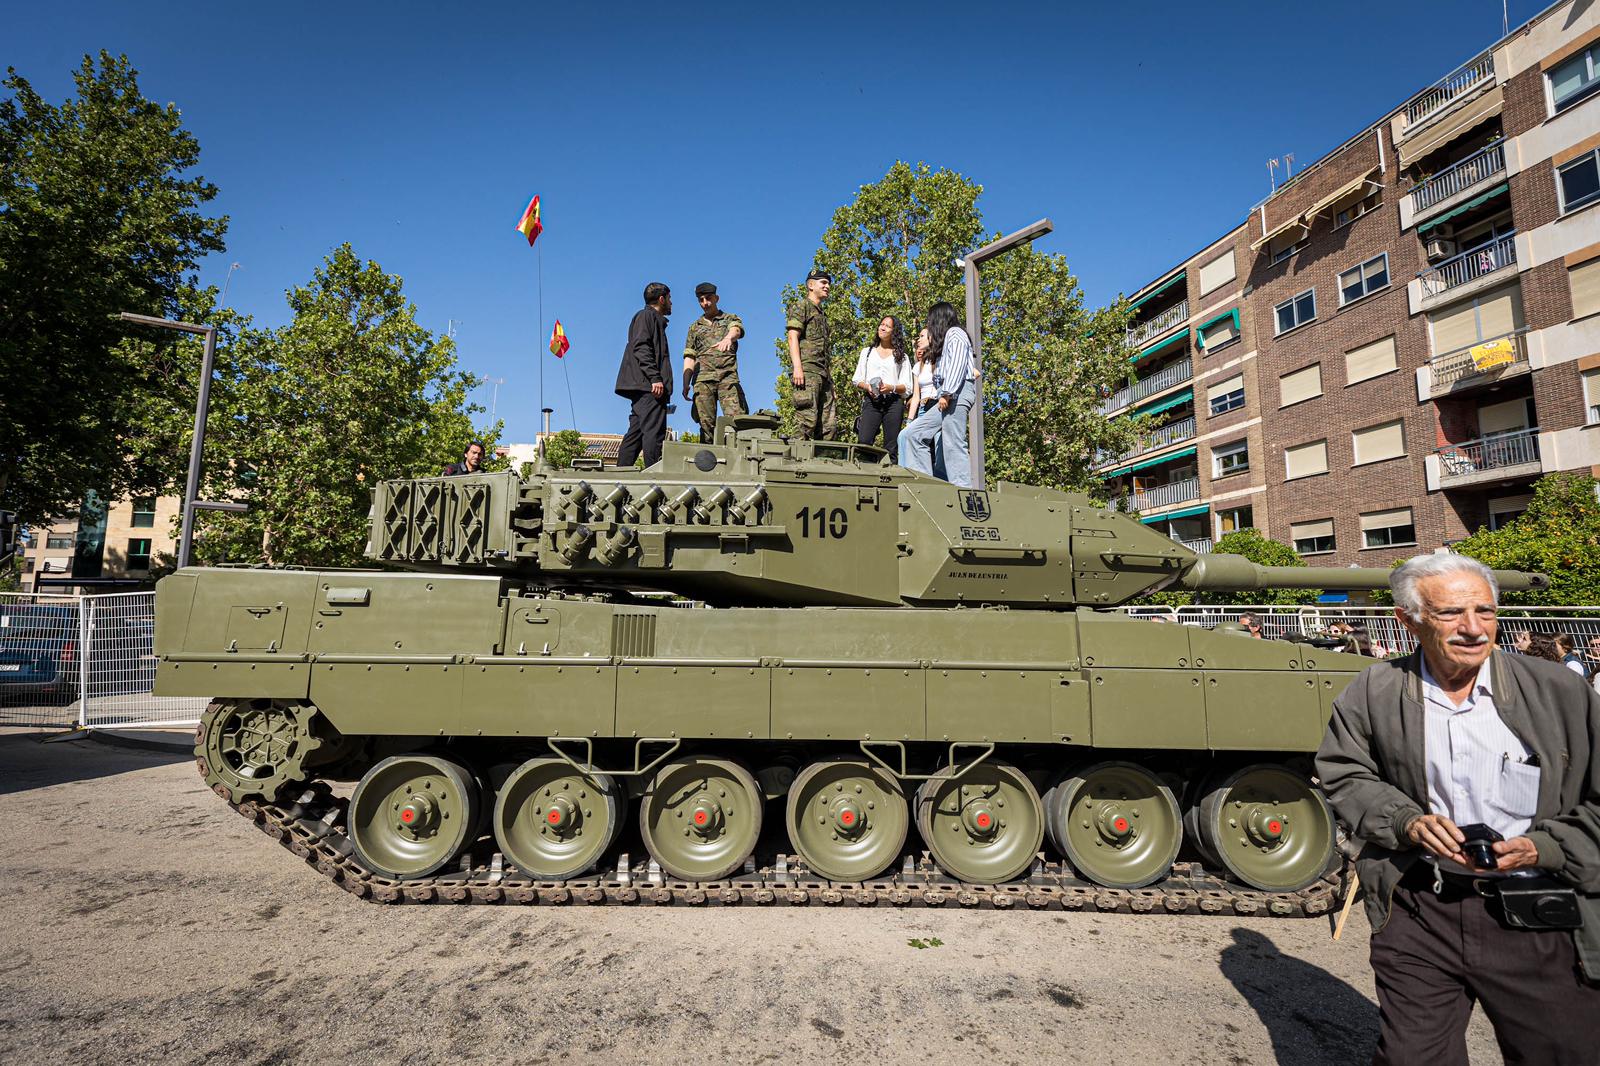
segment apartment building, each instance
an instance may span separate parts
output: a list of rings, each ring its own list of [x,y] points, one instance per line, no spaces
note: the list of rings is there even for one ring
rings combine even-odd
[[[1230,232],[1132,295],[1137,314],[1128,336],[1137,379],[1102,405],[1108,417],[1149,412],[1159,423],[1146,445],[1100,464],[1109,496],[1175,538],[1202,550],[1223,533],[1249,525],[1292,545],[1316,564],[1378,566],[1504,523],[1526,508],[1533,480],[1556,469],[1600,473],[1600,10],[1574,0],[1555,5],[1285,182]]]
[[[134,584],[148,579],[152,566],[176,557],[176,541],[172,533],[175,520],[181,510],[181,499],[176,496],[124,498],[108,505],[93,495],[77,517],[56,520],[46,527],[29,529],[25,544],[19,545],[23,569],[21,585],[23,591],[74,591],[69,586],[39,586],[39,578],[59,579],[68,577],[123,580]]]

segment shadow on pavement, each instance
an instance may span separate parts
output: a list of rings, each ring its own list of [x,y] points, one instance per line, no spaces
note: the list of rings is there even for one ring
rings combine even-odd
[[[68,782],[90,780],[188,760],[193,757],[184,751],[163,752],[110,746],[87,740],[47,744],[43,741],[56,734],[45,732],[13,732],[0,735],[0,795],[23,792]]]
[[[1268,937],[1251,929],[1236,927],[1232,932],[1234,943],[1221,952],[1220,969],[1256,1012],[1269,1033],[1277,1063],[1345,1065],[1370,1061],[1378,1036],[1378,1007],[1358,990],[1326,970],[1281,952]]]

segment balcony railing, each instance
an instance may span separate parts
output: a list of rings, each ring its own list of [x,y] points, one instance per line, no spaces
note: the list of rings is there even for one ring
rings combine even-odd
[[[1515,233],[1509,233],[1463,252],[1419,274],[1424,298],[1433,297],[1516,264]]]
[[[1476,374],[1503,371],[1509,367],[1528,364],[1528,355],[1524,329],[1476,343],[1470,346],[1446,352],[1434,357],[1430,361],[1432,376],[1431,394],[1436,396],[1450,391],[1457,382]],[[1475,349],[1482,349],[1501,341],[1510,341],[1513,356],[1509,362],[1502,362],[1480,371],[1473,353]]]
[[[1106,414],[1138,402],[1163,390],[1193,379],[1193,363],[1185,359],[1165,367],[1153,374],[1121,389],[1099,405],[1100,414]]]
[[[1453,71],[1414,97],[1406,106],[1406,130],[1418,125],[1447,107],[1453,100],[1494,80],[1495,72],[1492,52],[1484,54]]]
[[[1200,484],[1197,476],[1144,489],[1136,489],[1128,496],[1120,498],[1117,502],[1118,509],[1144,512],[1198,499],[1200,494]]]
[[[1201,538],[1192,540],[1179,538],[1172,538],[1184,547],[1196,553],[1207,553],[1211,552],[1213,545],[1213,541],[1209,538]]]
[[[1412,190],[1411,195],[1414,212],[1421,212],[1459,193],[1506,171],[1505,142],[1499,141],[1461,160],[1435,175]]]
[[[1114,454],[1106,451],[1097,451],[1094,462],[1097,466],[1120,461],[1142,453],[1173,443],[1191,438],[1196,435],[1196,418],[1191,415],[1185,418],[1154,430],[1147,442],[1135,445],[1118,454]]]
[[[1487,437],[1439,448],[1441,484],[1467,479],[1477,480],[1476,475],[1510,468],[1539,463],[1538,427]]]
[[[1188,304],[1186,299],[1153,318],[1129,328],[1126,335],[1128,347],[1139,348],[1146,342],[1184,322],[1188,317]]]

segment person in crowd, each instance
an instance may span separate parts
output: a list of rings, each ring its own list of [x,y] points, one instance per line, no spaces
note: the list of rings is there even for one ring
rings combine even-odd
[[[928,330],[919,330],[914,347],[913,387],[908,408],[912,419],[899,435],[897,450],[903,465],[941,479],[945,477],[942,449],[938,440],[939,414],[933,389],[933,381],[938,355],[930,350]],[[926,469],[912,465],[908,442],[914,439],[923,442],[926,452],[918,452],[919,457],[926,460]]]
[[[672,305],[670,288],[661,282],[650,282],[643,291],[644,306],[632,317],[615,385],[616,394],[629,400],[631,406],[628,428],[619,447],[617,462],[618,467],[632,467],[642,452],[646,467],[660,461],[666,431],[668,403],[672,395],[672,371],[666,331]]]
[[[1554,663],[1561,663],[1563,659],[1555,637],[1548,634],[1531,634],[1523,654],[1535,658]]]
[[[1591,682],[1596,691],[1600,693],[1600,634],[1588,640],[1588,652]]]
[[[1336,699],[1314,769],[1336,812],[1365,844],[1356,864],[1372,930],[1370,953],[1380,1010],[1376,1064],[1467,1065],[1466,1026],[1475,1004],[1481,1004],[1508,1063],[1594,1063],[1600,1060],[1594,1021],[1600,1014],[1600,720],[1600,697],[1560,666],[1496,650],[1498,589],[1492,571],[1474,559],[1452,554],[1427,554],[1404,563],[1390,574],[1397,620],[1420,642],[1413,654],[1367,667]],[[1508,923],[1500,893],[1505,877],[1525,871],[1551,876],[1582,918],[1581,927],[1517,928]],[[1484,866],[1469,858],[1462,827],[1481,823],[1499,835]]]
[[[831,291],[831,276],[825,271],[814,268],[807,277],[805,297],[788,309],[786,323],[794,401],[800,438],[807,440],[834,440],[836,435],[837,412],[831,369],[830,328],[822,304]]]
[[[971,488],[972,476],[968,444],[969,415],[976,400],[976,378],[971,339],[959,323],[957,312],[952,304],[941,301],[930,308],[926,322],[931,352],[937,352],[933,383],[940,420],[939,438],[948,480],[957,486]],[[918,462],[925,463],[922,451],[927,445],[919,444]],[[913,468],[931,470],[931,462]]]
[[[695,293],[703,314],[689,328],[686,335],[683,366],[685,399],[691,400],[702,443],[712,443],[719,402],[724,416],[745,414],[748,410],[738,373],[737,361],[738,341],[744,334],[743,322],[738,316],[720,309],[718,291],[714,283],[704,282],[696,286]]]
[[[1236,621],[1253,637],[1259,639],[1264,639],[1263,626],[1257,615],[1252,612],[1247,611],[1242,613]]]
[[[1531,631],[1524,629],[1519,629],[1513,634],[1512,641],[1512,650],[1522,654],[1527,654],[1531,641],[1532,636]]]
[[[1366,626],[1346,625],[1344,628],[1345,650],[1357,654],[1369,657],[1375,657],[1376,651]]]
[[[885,315],[879,322],[873,344],[863,349],[851,382],[862,392],[861,413],[857,424],[859,444],[873,444],[881,429],[891,464],[899,462],[899,437],[907,403],[914,386],[912,365],[904,350],[903,330],[897,318]]]
[[[458,476],[478,473],[482,472],[482,461],[486,451],[484,444],[480,441],[474,440],[467,445],[464,452],[463,459],[459,462],[446,465],[443,469],[441,476]]]
[[[1590,676],[1582,658],[1575,652],[1575,643],[1571,635],[1565,632],[1558,632],[1553,639],[1560,656],[1560,661],[1569,669],[1583,677],[1587,681]]]

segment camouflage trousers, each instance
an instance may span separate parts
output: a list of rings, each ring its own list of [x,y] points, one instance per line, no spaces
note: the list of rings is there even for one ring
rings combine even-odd
[[[694,387],[694,415],[699,425],[700,440],[704,443],[712,443],[719,401],[724,417],[748,413],[748,408],[736,369],[712,371],[701,368],[697,374]]]
[[[805,386],[793,389],[798,433],[801,439],[814,440],[832,440],[836,438],[837,416],[835,392],[829,368],[823,365],[802,364]]]

